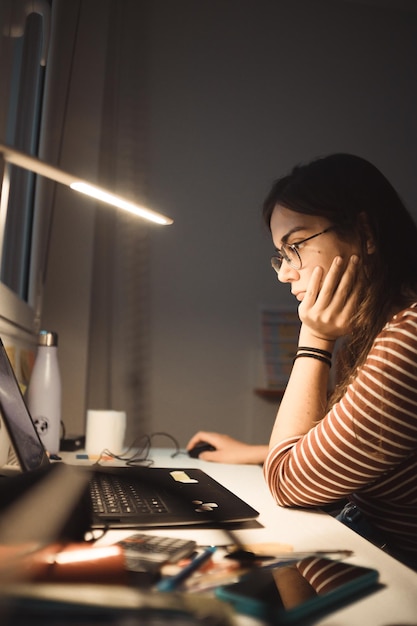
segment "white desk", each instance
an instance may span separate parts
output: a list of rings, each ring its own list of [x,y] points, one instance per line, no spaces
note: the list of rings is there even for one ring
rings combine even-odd
[[[380,573],[380,581],[384,587],[353,603],[320,619],[316,624],[332,626],[351,626],[358,623],[373,626],[417,625],[417,574],[383,552],[327,514],[321,512],[279,508],[274,502],[264,482],[261,468],[257,466],[217,464],[191,459],[184,453],[172,458],[172,450],[162,449],[153,449],[150,456],[158,467],[198,467],[206,472],[260,512],[259,521],[260,527],[235,531],[242,543],[251,543],[269,541],[291,544],[295,550],[338,549],[351,549],[355,554],[348,560],[356,564],[376,568]],[[201,544],[226,544],[229,540],[225,533],[219,530],[196,529],[176,529],[152,530],[152,534],[192,538]],[[100,541],[104,544],[112,543],[122,537],[132,533],[132,531],[111,531]],[[63,455],[65,461],[70,462],[74,457],[73,453]],[[242,623],[258,623],[248,617]]]

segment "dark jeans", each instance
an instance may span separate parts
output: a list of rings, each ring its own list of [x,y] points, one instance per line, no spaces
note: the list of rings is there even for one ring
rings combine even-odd
[[[403,552],[390,546],[388,538],[383,535],[379,530],[375,528],[372,524],[358,508],[355,504],[348,502],[335,518],[356,532],[363,537],[412,569],[417,570],[417,557]]]

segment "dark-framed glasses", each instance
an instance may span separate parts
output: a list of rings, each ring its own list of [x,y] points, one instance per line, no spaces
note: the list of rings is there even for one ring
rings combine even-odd
[[[274,270],[278,273],[284,260],[293,268],[297,270],[302,269],[302,261],[299,248],[308,241],[326,233],[334,227],[330,226],[322,231],[306,238],[293,244],[283,243],[280,249],[277,249],[276,254],[271,257],[271,264]]]

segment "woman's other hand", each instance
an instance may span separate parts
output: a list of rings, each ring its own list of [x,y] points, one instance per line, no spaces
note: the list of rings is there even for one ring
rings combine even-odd
[[[186,447],[187,451],[191,449],[197,444],[202,442],[206,442],[214,446],[215,450],[203,452],[198,456],[200,460],[222,463],[233,464],[262,464],[266,457],[268,445],[254,445],[248,444],[224,434],[213,432],[199,431],[191,438]]]

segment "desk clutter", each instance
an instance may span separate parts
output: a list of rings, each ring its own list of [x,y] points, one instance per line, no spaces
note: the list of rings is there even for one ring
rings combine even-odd
[[[88,524],[67,524],[80,501],[79,497],[88,479],[84,472],[74,474],[70,466],[58,465],[52,471],[40,473],[27,487],[27,476],[2,479],[4,491],[10,495],[10,485],[21,486],[22,478],[25,489],[4,508],[0,525],[0,623],[4,626],[27,626],[28,621],[36,626],[69,626],[73,624],[124,626],[141,623],[147,626],[201,624],[208,626],[234,626],[242,614],[258,617],[268,624],[275,624],[279,613],[279,624],[299,613],[299,606],[293,605],[288,610],[282,600],[286,596],[290,584],[292,603],[301,601],[301,610],[308,614],[369,587],[377,581],[378,575],[376,571],[350,565],[344,561],[352,553],[346,550],[323,552],[294,552],[291,545],[276,542],[245,544],[233,541],[237,535],[230,528],[222,534],[227,543],[220,545],[201,545],[191,539],[161,536],[154,532],[133,532],[108,545],[103,545],[93,536],[88,540]],[[259,589],[252,579],[265,582],[265,588]],[[265,596],[266,589],[270,595],[271,583],[275,592],[274,596]],[[330,588],[330,593],[323,595],[320,590]],[[335,591],[334,580],[342,584]],[[256,589],[255,598],[249,594]],[[44,515],[39,519],[39,508]]]
[[[316,550],[295,552],[292,545],[275,541],[243,543],[239,538],[239,532],[254,534],[263,527],[256,519],[258,513],[251,508],[254,519],[239,516],[232,524],[217,514],[206,528],[211,537],[195,530],[202,524],[185,525],[183,516],[180,525],[154,525],[147,530],[129,527],[117,530],[112,527],[94,527],[83,505],[91,477],[91,467],[83,468],[60,462],[39,469],[0,479],[0,626],[99,626],[171,625],[240,626],[243,615],[260,619],[262,624],[285,624],[323,609],[338,608],[375,588],[378,581],[378,571],[349,564],[350,550]],[[183,466],[180,459],[175,469],[171,465],[172,457],[167,456],[169,467],[143,468],[113,467],[111,471],[133,470],[149,481],[148,474],[169,476],[171,494],[174,486],[187,493],[207,481],[218,490],[218,483],[202,470]],[[211,498],[194,504],[199,516],[218,509]],[[226,490],[227,502],[237,496]],[[182,540],[175,537],[178,527],[182,532]],[[246,471],[242,465],[240,476]]]
[[[236,521],[232,527],[218,518],[210,525],[218,529],[220,538],[216,545],[206,545],[194,539],[170,537],[169,528],[165,527],[168,536],[159,536],[154,526],[147,531],[121,531],[124,537],[112,542],[107,528],[93,529],[90,519],[81,514],[86,485],[90,482],[90,473],[66,464],[59,463],[38,471],[0,479],[0,501],[3,507],[0,522],[0,624],[4,626],[38,626],[94,626],[177,625],[238,626],[242,615],[261,619],[263,624],[290,623],[300,616],[309,616],[319,609],[339,608],[342,602],[351,601],[357,594],[369,592],[378,582],[378,571],[352,565],[347,562],[352,553],[348,550],[294,552],[292,545],[276,542],[242,544],[237,538]],[[174,470],[174,476],[180,485],[195,486],[199,482],[189,477],[202,470]],[[153,473],[159,469],[144,468]]]
[[[27,626],[29,617],[32,624],[46,626],[65,626],[73,624],[124,626],[134,624],[158,626],[165,624],[205,624],[209,626],[234,626],[239,613],[263,619],[265,624],[285,623],[305,614],[309,615],[320,609],[337,605],[361,591],[373,588],[378,579],[377,571],[348,564],[343,560],[350,555],[349,551],[298,553],[281,544],[260,544],[247,546],[198,546],[195,541],[135,533],[110,546],[79,544],[53,544],[46,546],[30,544],[0,546],[0,613],[2,626]],[[274,597],[270,592],[271,580],[274,588]],[[260,580],[266,587],[260,589]]]

